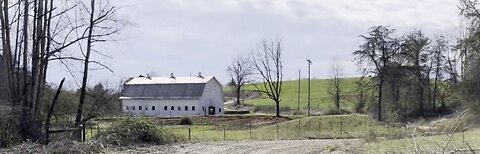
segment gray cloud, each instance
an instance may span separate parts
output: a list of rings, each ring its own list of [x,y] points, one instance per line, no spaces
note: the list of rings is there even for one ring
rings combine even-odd
[[[454,36],[457,32],[459,20],[458,21],[457,1],[447,0],[319,0],[204,0],[117,0],[117,4],[124,6],[119,16],[136,24],[126,28],[122,36],[126,38],[122,41],[100,46],[103,50],[111,54],[113,59],[105,59],[105,62],[111,65],[115,71],[113,75],[105,71],[98,71],[93,73],[91,83],[106,80],[115,81],[132,76],[153,72],[161,76],[165,76],[172,72],[180,76],[194,74],[200,71],[207,75],[214,75],[219,77],[222,82],[228,82],[226,69],[233,57],[240,54],[247,55],[252,50],[264,39],[269,39],[282,36],[284,44],[284,64],[286,79],[296,79],[298,69],[306,70],[305,58],[311,58],[314,62],[312,66],[312,75],[317,78],[325,78],[329,76],[331,63],[337,62],[344,66],[345,74],[351,76],[358,75],[351,54],[362,41],[358,36],[367,32],[368,28],[375,25],[390,25],[398,30],[399,35],[415,28],[422,29],[431,36],[438,33]],[[49,76],[49,80],[55,81],[66,74],[62,67],[57,67],[51,72],[60,72]]]

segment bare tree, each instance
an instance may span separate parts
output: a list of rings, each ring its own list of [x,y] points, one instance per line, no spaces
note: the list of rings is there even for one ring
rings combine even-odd
[[[250,82],[251,81],[249,77],[253,74],[253,66],[248,57],[236,57],[230,67],[229,66],[227,70],[232,78],[232,80],[234,83],[233,85],[235,89],[236,98],[235,103],[236,105],[240,105],[241,94],[242,92],[242,88],[245,84]]]
[[[343,67],[337,64],[333,64],[331,67],[332,74],[332,78],[329,81],[329,87],[328,91],[330,95],[333,99],[333,101],[337,114],[341,113],[340,109],[341,97],[342,90],[341,86],[341,82],[343,74]]]
[[[69,50],[74,52],[77,44],[87,42],[89,25],[84,19],[90,19],[81,17],[85,12],[90,13],[83,4],[83,0],[14,0],[16,1],[2,0],[0,6],[0,16],[2,49],[7,79],[9,98],[9,105],[20,108],[11,109],[12,114],[18,114],[20,123],[19,127],[23,140],[39,141],[45,135],[40,127],[45,127],[44,119],[42,115],[43,107],[47,106],[43,100],[49,61],[59,61],[64,62],[68,60],[80,61],[85,62],[85,54],[82,52],[83,57],[74,57],[75,53],[66,54]],[[103,23],[113,23],[110,21],[119,21],[112,18],[116,9],[110,9],[101,5],[95,5],[101,8],[95,19],[93,21],[95,29],[91,38],[93,42],[106,40],[102,39],[113,34],[120,30],[114,25],[107,25]],[[103,64],[93,60],[86,60],[90,63],[95,63],[104,66]],[[95,53],[101,53],[97,51],[91,50]]]
[[[354,52],[355,60],[360,66],[365,67],[363,70],[373,74],[376,76],[378,92],[377,95],[377,108],[376,112],[377,120],[382,121],[382,103],[383,89],[387,73],[393,58],[399,53],[400,45],[398,40],[392,37],[394,30],[384,26],[376,26],[371,28],[367,36],[361,35],[361,37],[365,39],[365,43],[360,46],[360,49]]]
[[[417,30],[405,36],[405,37],[402,41],[402,54],[405,58],[401,58],[405,60],[407,70],[413,74],[416,80],[414,84],[416,87],[417,99],[416,99],[419,103],[419,113],[423,115],[426,102],[425,104],[425,92],[426,87],[429,87],[428,82],[429,84],[429,71],[431,68],[431,64],[429,67],[427,63],[428,55],[427,51],[429,43],[430,43],[430,39],[426,37],[422,31]]]
[[[269,98],[275,102],[276,108],[276,117],[280,117],[280,106],[283,77],[282,53],[282,42],[280,38],[276,40],[268,41],[263,41],[261,46],[256,53],[252,53],[252,61],[257,73],[261,76],[263,82],[253,84],[260,93],[266,94]]]
[[[354,92],[356,93],[357,97],[357,102],[354,109],[356,113],[363,113],[366,106],[366,103],[372,100],[373,102],[375,93],[374,89],[375,85],[376,84],[372,83],[372,78],[365,76],[365,74],[361,76],[360,79],[355,82],[355,87]]]
[[[99,51],[93,50],[93,44],[96,42],[102,42],[106,41],[106,38],[110,36],[119,32],[122,27],[117,27],[118,22],[116,18],[117,7],[110,5],[109,1],[102,1],[96,5],[96,0],[91,0],[90,3],[85,3],[80,3],[88,14],[88,28],[86,29],[87,33],[86,47],[86,51],[81,50],[82,52],[83,58],[72,58],[75,60],[79,60],[83,62],[83,68],[82,83],[80,89],[80,97],[75,120],[74,127],[79,128],[91,119],[96,117],[94,116],[96,115],[90,114],[83,118],[84,110],[85,98],[87,94],[87,87],[88,79],[90,68],[90,63],[97,64],[111,71],[111,69],[104,65],[98,62],[91,60],[91,53]],[[80,133],[80,129],[77,129],[74,134],[77,139],[81,139]],[[90,4],[89,8],[88,4]]]
[[[433,94],[432,103],[434,112],[435,112],[437,107],[436,105],[440,95],[442,95],[439,91],[439,85],[440,83],[443,79],[443,74],[446,62],[447,56],[446,58],[445,53],[449,50],[448,43],[448,42],[444,36],[439,36],[435,41],[433,45],[433,49],[432,49],[430,54],[430,58],[432,65],[432,72],[434,76],[433,87]]]

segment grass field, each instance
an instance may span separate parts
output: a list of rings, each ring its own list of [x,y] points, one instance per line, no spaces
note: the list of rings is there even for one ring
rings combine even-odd
[[[462,133],[454,133],[449,142],[449,134],[445,135],[433,136],[424,137],[424,136],[417,135],[414,142],[413,137],[403,139],[393,140],[385,140],[377,142],[370,143],[366,145],[366,153],[430,153],[472,153],[470,150],[470,146],[474,150],[480,150],[480,129],[476,129]]]
[[[340,115],[336,116],[319,116],[297,119],[275,124],[257,128],[238,130],[227,130],[228,127],[209,125],[177,126],[165,126],[162,128],[170,130],[183,138],[189,139],[188,138],[190,128],[191,141],[206,141],[229,140],[279,140],[302,139],[329,139],[352,138],[360,138],[368,136],[373,130],[376,136],[381,137],[401,136],[404,134],[404,130],[399,127],[395,127],[380,123],[375,122],[367,117],[360,115]]]
[[[311,79],[311,108],[314,110],[326,110],[333,107],[333,103],[331,97],[328,92],[329,84],[330,80],[326,79]],[[284,81],[281,96],[281,101],[280,106],[286,109],[296,110],[298,105],[298,100],[297,102],[298,94],[298,80],[294,80],[290,81]],[[359,78],[344,78],[341,83],[342,95],[342,101],[341,108],[347,110],[351,110],[354,105],[354,97],[355,82],[359,80]],[[307,110],[308,80],[303,79],[300,83],[300,109]],[[274,102],[265,96],[259,99],[245,100],[246,104],[256,106],[273,106]],[[245,90],[255,90],[255,87],[252,85],[246,85]],[[226,87],[226,90],[232,88]]]

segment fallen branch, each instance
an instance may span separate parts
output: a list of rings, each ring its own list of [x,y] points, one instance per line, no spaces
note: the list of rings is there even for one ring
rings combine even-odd
[[[459,123],[456,125],[454,129],[449,136],[446,144],[443,148],[442,153],[445,153],[446,148],[447,148],[450,143],[451,140],[454,134],[460,125],[464,120],[465,119],[465,115],[466,115],[469,109],[467,109],[461,114],[463,114],[461,119]]]
[[[415,137],[416,130],[418,126],[418,123],[417,123],[414,129],[412,134],[411,134],[414,144],[415,149],[415,153],[419,153],[419,151]]]
[[[474,151],[480,151],[480,148],[471,148],[467,149],[455,149],[452,151],[453,153],[458,152],[467,152],[468,151],[475,154],[476,152]]]

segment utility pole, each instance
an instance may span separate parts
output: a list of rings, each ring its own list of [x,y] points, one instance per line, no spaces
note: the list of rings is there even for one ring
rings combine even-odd
[[[311,82],[310,73],[311,75],[310,70],[312,62],[310,59],[307,59],[308,65],[308,110],[307,117],[310,117],[311,103],[311,84],[310,84]]]
[[[301,86],[300,88],[301,82],[301,77],[300,75],[301,71],[299,68],[298,75],[298,89],[297,93],[298,91],[297,96],[297,112],[299,112],[300,108],[300,90]]]

